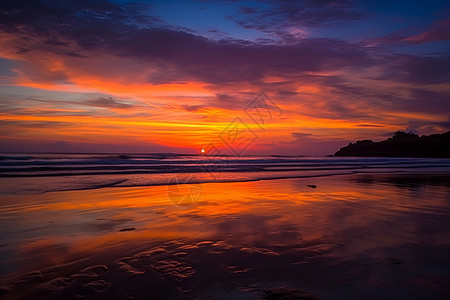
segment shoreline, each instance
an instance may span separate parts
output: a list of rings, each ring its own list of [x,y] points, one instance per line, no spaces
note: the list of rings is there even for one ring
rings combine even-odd
[[[57,192],[71,191],[92,190],[107,188],[128,187],[143,187],[179,185],[189,185],[215,183],[228,183],[253,182],[271,180],[289,179],[314,178],[340,176],[363,174],[375,174],[373,175],[392,174],[419,175],[426,174],[450,174],[450,169],[446,167],[435,167],[441,170],[417,170],[422,167],[409,167],[402,170],[395,170],[373,171],[374,167],[360,170],[351,169],[352,171],[343,170],[343,172],[336,173],[314,174],[297,174],[291,175],[287,174],[275,176],[275,174],[265,177],[244,178],[216,179],[196,179],[197,176],[202,175],[213,177],[227,174],[227,172],[221,172],[216,174],[201,172],[203,173],[175,173],[157,174],[166,178],[162,182],[135,183],[127,183],[131,180],[127,178],[120,178],[121,174],[87,176],[81,175],[66,176],[61,178],[53,176],[40,176],[31,178],[45,179],[52,178],[56,180],[67,179],[84,179],[85,176],[88,180],[101,180],[97,183],[94,183],[89,186],[83,187],[73,187],[64,189],[32,191],[28,193],[20,193],[22,185],[20,181],[28,179],[31,177],[6,177],[2,179],[2,191],[8,191],[10,193],[0,194],[0,196],[17,195],[36,195]],[[141,177],[145,177],[145,174],[132,174]],[[44,180],[45,186],[48,186],[48,180]],[[311,171],[315,173],[321,171]],[[246,171],[241,173],[245,175]],[[429,168],[428,166],[422,168]],[[119,177],[116,179],[112,178]],[[27,184],[32,185],[32,183]]]
[[[446,272],[432,272],[434,277],[416,277],[423,272],[437,266],[450,267],[450,259],[442,256],[450,250],[450,210],[447,199],[450,183],[446,172],[442,174],[424,173],[373,173],[307,178],[294,178],[245,182],[201,184],[200,198],[194,203],[173,203],[166,186],[129,187],[121,189],[105,188],[94,190],[62,191],[36,195],[1,196],[2,210],[2,240],[0,249],[2,264],[9,272],[0,277],[0,285],[9,298],[48,297],[52,298],[73,297],[106,299],[115,295],[154,298],[224,297],[230,295],[247,299],[260,299],[268,291],[274,292],[282,290],[293,295],[304,293],[327,298],[355,297],[372,294],[382,297],[394,294],[416,299],[424,296],[438,298],[448,294]],[[178,193],[189,193],[197,184],[179,186]],[[434,288],[424,284],[431,278],[437,282]]]

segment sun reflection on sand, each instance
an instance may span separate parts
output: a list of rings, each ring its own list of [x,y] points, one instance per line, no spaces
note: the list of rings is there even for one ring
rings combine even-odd
[[[5,268],[2,275],[19,276],[25,272],[40,270],[40,274],[50,281],[55,275],[55,266],[61,265],[65,274],[73,274],[77,279],[79,270],[94,265],[103,264],[112,270],[108,272],[113,287],[116,269],[143,276],[157,271],[160,279],[173,278],[180,280],[202,280],[204,264],[217,268],[222,277],[253,278],[258,274],[258,285],[270,284],[270,275],[276,268],[285,272],[279,279],[289,286],[300,280],[314,291],[325,295],[330,292],[325,286],[339,283],[342,278],[352,283],[357,273],[370,286],[373,282],[364,276],[371,276],[384,288],[383,271],[391,265],[402,265],[406,259],[410,267],[421,269],[419,256],[429,252],[432,265],[439,259],[429,250],[439,245],[449,247],[448,222],[449,209],[445,201],[448,186],[424,184],[407,188],[376,175],[356,175],[326,178],[290,179],[254,182],[202,184],[202,194],[195,205],[174,205],[167,195],[167,186],[110,188],[84,191],[56,192],[38,195],[2,197],[2,203],[9,208],[1,211],[3,244],[1,259]],[[311,272],[324,273],[333,272],[334,277],[325,277],[321,282],[313,277],[304,277]],[[418,201],[417,195],[434,195]],[[407,282],[415,280],[410,273],[406,273]],[[424,224],[430,228],[426,233],[422,231]],[[205,261],[200,263],[196,256],[204,257]],[[318,188],[307,187],[314,183]]]

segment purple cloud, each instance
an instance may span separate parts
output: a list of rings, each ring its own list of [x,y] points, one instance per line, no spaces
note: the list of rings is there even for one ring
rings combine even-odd
[[[263,1],[264,7],[259,6],[251,7],[243,5],[240,10],[241,15],[229,18],[236,21],[240,26],[251,29],[255,29],[268,32],[276,32],[293,26],[304,27],[315,27],[330,26],[353,20],[360,20],[368,15],[362,12],[357,2],[349,0],[344,1],[324,0],[307,0],[303,1],[287,0],[281,1]]]
[[[362,44],[375,46],[376,45],[404,44],[410,44],[415,45],[422,44],[439,41],[450,41],[450,18],[446,19],[440,20],[433,22],[425,31],[415,34],[406,34],[405,30],[397,31],[381,37],[364,40]]]
[[[143,68],[156,70],[147,79],[146,83],[159,84],[198,81],[209,84],[212,89],[223,92],[213,99],[207,99],[203,106],[185,104],[182,108],[189,111],[194,111],[206,106],[241,109],[242,94],[230,95],[229,91],[244,83],[257,89],[263,88],[276,93],[280,101],[305,103],[309,105],[311,111],[324,117],[374,119],[378,117],[375,111],[387,109],[430,112],[435,113],[443,109],[448,109],[448,94],[445,90],[433,91],[426,86],[450,82],[450,58],[446,56],[425,57],[412,55],[386,53],[383,49],[331,38],[304,38],[288,44],[270,44],[233,39],[211,40],[163,23],[157,16],[149,15],[151,8],[147,6],[130,5],[120,6],[111,2],[74,1],[67,5],[59,2],[45,1],[29,1],[25,2],[3,1],[1,10],[0,30],[15,37],[4,41],[4,46],[28,62],[21,65],[31,79],[38,81],[61,82],[70,82],[70,76],[63,70],[51,70],[26,58],[40,57],[43,52],[74,60],[82,73],[84,66],[88,75],[101,71],[89,69],[92,62],[99,56],[107,54],[122,58],[126,61],[119,68],[127,72],[128,60],[136,62]],[[309,1],[266,1],[271,10],[258,7],[242,7],[242,25],[262,30],[270,30],[293,25],[312,26],[324,26],[365,17],[351,1]],[[357,74],[375,82],[389,81],[404,84],[422,84],[421,88],[410,89],[410,96],[397,94],[396,90],[379,88],[355,82],[345,76]],[[333,92],[316,103],[306,99],[298,90],[299,84],[317,83]],[[109,98],[93,99],[86,104],[111,108],[129,108],[128,104]],[[279,77],[280,81],[268,82],[269,77]],[[375,75],[369,72],[375,67],[379,69]],[[434,105],[424,105],[426,100]]]

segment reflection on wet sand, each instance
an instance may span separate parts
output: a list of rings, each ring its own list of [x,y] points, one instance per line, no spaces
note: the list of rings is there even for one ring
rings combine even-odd
[[[1,197],[1,291],[10,299],[40,297],[48,299],[79,297],[92,298],[211,298],[278,299],[282,296],[320,298],[446,298],[450,292],[450,208],[449,197],[450,183],[445,175],[360,175],[319,178],[274,180],[255,182],[202,184],[200,198],[194,203],[173,204],[165,186],[130,188],[111,188],[21,196]],[[317,188],[307,187],[314,184]]]

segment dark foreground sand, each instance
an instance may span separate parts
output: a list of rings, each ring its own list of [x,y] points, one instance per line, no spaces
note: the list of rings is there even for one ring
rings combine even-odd
[[[235,183],[217,183],[171,187],[109,188],[105,189],[0,197],[0,232],[1,298],[10,299],[262,299],[448,299],[450,294],[450,174],[360,174],[306,179],[290,179]]]

